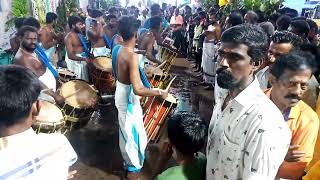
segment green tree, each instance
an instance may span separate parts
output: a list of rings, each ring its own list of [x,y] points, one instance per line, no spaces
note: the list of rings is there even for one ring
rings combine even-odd
[[[12,3],[12,12],[13,18],[9,19],[6,23],[6,27],[5,29],[6,31],[13,27],[14,25],[15,20],[20,17],[26,17],[30,15],[29,8],[29,0],[13,0]]]
[[[102,9],[107,10],[112,6],[116,5],[117,4],[117,0],[100,0],[100,5]]]

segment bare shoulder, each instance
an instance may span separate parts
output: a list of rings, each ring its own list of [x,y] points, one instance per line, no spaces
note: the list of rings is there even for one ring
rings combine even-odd
[[[66,41],[68,41],[74,38],[75,38],[75,33],[71,32],[70,32],[66,35],[65,40]]]
[[[126,49],[127,48],[123,48],[123,52],[122,55],[124,56],[122,56],[127,63],[128,64],[134,64],[136,63],[138,58],[138,54],[135,53]]]

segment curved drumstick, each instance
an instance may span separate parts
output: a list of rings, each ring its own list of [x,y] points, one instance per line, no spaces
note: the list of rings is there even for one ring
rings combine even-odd
[[[154,71],[161,68],[166,62],[163,62],[163,63],[159,65],[155,68],[150,71],[150,74],[153,74]]]
[[[76,90],[75,92],[63,98],[65,98],[66,99],[71,97],[75,95],[81,91],[82,89],[83,88]]]
[[[48,88],[41,90],[42,92],[53,91],[53,89],[51,88]]]
[[[173,82],[176,78],[176,76],[173,77],[173,78],[169,83],[166,89],[164,90],[167,91],[168,91]]]

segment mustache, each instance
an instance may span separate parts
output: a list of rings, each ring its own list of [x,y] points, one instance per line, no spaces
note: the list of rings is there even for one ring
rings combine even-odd
[[[301,100],[302,98],[300,96],[292,94],[288,94],[290,95],[286,95],[285,98],[288,99],[294,99]]]
[[[221,67],[219,68],[218,68],[216,72],[217,74],[217,82],[220,87],[224,89],[231,89],[235,87],[236,85],[236,80],[230,71],[225,67]]]

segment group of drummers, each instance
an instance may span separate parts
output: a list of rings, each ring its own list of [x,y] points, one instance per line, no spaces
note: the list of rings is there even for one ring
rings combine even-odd
[[[150,28],[141,28],[141,22],[135,18],[130,16],[117,17],[113,14],[105,14],[98,10],[90,10],[89,15],[85,21],[80,16],[69,16],[68,23],[69,32],[54,33],[54,29],[57,19],[57,15],[53,13],[47,13],[45,26],[41,27],[39,21],[32,17],[17,19],[21,22],[11,47],[16,47],[12,65],[3,68],[2,72],[14,71],[23,78],[31,81],[34,75],[38,78],[37,83],[29,82],[28,87],[39,83],[40,93],[39,98],[41,105],[35,107],[32,127],[39,133],[46,133],[61,132],[75,128],[83,127],[90,119],[100,98],[104,95],[114,95],[119,118],[119,143],[122,156],[125,162],[125,166],[129,176],[133,176],[142,169],[147,144],[151,141],[158,141],[163,131],[162,125],[169,114],[172,113],[177,104],[175,97],[167,92],[175,78],[169,74],[173,60],[178,56],[178,51],[173,45],[173,40],[167,37],[170,30],[162,31],[162,24],[163,18],[159,16],[152,16],[149,21]],[[65,60],[67,68],[57,68],[57,46],[65,45],[66,53]],[[66,143],[71,156],[70,161],[75,162],[76,156],[70,144]],[[11,174],[10,177],[17,177],[22,174]],[[33,72],[32,77],[27,73]],[[0,170],[0,177],[4,177]],[[85,27],[88,21],[89,27]],[[28,71],[23,75],[22,71]],[[63,142],[68,142],[65,138]]]

